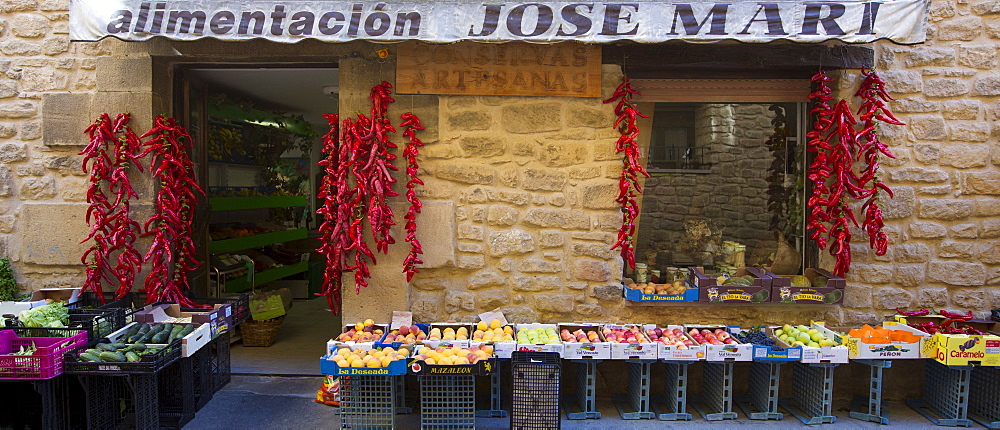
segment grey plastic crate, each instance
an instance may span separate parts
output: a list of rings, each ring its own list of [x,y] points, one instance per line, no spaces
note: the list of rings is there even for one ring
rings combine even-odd
[[[908,399],[906,403],[933,423],[942,426],[961,426],[968,427],[972,425],[972,420],[968,419],[971,378],[973,366],[947,366],[933,360],[927,360],[925,368],[924,397],[920,399]]]
[[[781,362],[769,361],[756,361],[751,363],[748,394],[737,397],[736,403],[743,412],[752,420],[783,420],[783,414],[778,411],[778,396]]]
[[[630,420],[643,419],[656,419],[656,414],[652,411],[651,398],[651,374],[652,364],[656,360],[629,360],[626,364],[628,381],[626,394],[622,396],[614,396],[613,401],[622,419]]]
[[[694,399],[693,406],[705,420],[712,421],[719,420],[736,419],[737,415],[733,410],[733,377],[734,361],[724,362],[704,362],[704,378],[702,394]]]
[[[889,425],[889,417],[888,404],[882,401],[884,383],[883,376],[884,369],[891,367],[892,360],[852,360],[852,362],[870,366],[869,392],[867,397],[855,397],[852,402],[850,417],[855,419]]]
[[[661,397],[654,397],[653,407],[659,420],[670,421],[688,421],[692,419],[692,415],[687,412],[688,396],[687,391],[689,366],[694,362],[674,361],[665,361],[665,382],[664,395]]]
[[[384,375],[358,375],[353,376],[341,376],[340,381],[340,403],[341,429],[395,429],[395,410],[394,406],[396,385],[392,383],[392,376]]]
[[[507,418],[507,411],[503,409],[502,402],[503,375],[505,374],[504,367],[509,365],[509,359],[496,359],[496,370],[489,376],[490,382],[489,409],[479,410],[476,411],[476,417],[495,418]]]
[[[837,419],[832,414],[833,380],[834,370],[838,364],[826,363],[793,363],[793,397],[779,400],[779,405],[804,423],[809,425],[834,423]]]
[[[972,369],[971,390],[969,409],[969,416],[975,421],[988,428],[1000,428],[1000,367],[984,366],[977,366]]]
[[[577,388],[574,396],[564,400],[564,406],[566,410],[567,419],[573,420],[590,419],[597,419],[601,418],[601,413],[597,411],[596,396],[597,364],[603,360],[569,360],[576,364],[577,372]]]
[[[420,388],[421,429],[475,429],[475,375],[427,375],[418,377]]]

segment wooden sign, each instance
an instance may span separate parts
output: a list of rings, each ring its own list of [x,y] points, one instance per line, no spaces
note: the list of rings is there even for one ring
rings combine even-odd
[[[397,92],[402,94],[493,95],[536,96],[599,97],[601,88],[601,50],[600,46],[569,43],[545,45],[523,43],[487,44],[466,42],[446,45],[436,45],[417,42],[406,42],[398,49],[397,72]]]

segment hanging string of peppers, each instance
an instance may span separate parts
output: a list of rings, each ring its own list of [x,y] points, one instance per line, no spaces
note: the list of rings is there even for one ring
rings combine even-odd
[[[422,204],[414,189],[417,184],[424,184],[418,177],[418,168],[417,157],[419,153],[419,148],[424,146],[423,142],[416,136],[416,132],[424,129],[418,117],[409,112],[400,115],[403,121],[400,126],[404,128],[403,136],[409,140],[403,152],[407,162],[406,172],[408,179],[406,186],[407,190],[405,196],[410,205],[406,215],[404,228],[406,232],[405,241],[411,244],[411,249],[403,263],[403,271],[406,275],[407,281],[411,280],[415,273],[419,272],[415,265],[424,263],[419,257],[422,253],[422,247],[416,236],[416,216],[421,212]]]
[[[145,224],[143,237],[154,236],[151,245],[144,257],[145,262],[152,261],[151,270],[145,282],[148,303],[166,301],[193,308],[204,307],[193,302],[183,292],[190,288],[188,274],[202,264],[195,257],[196,250],[192,236],[192,225],[197,195],[205,192],[198,186],[194,177],[193,163],[188,156],[191,146],[191,137],[183,127],[179,126],[174,118],[166,118],[161,115],[156,118],[153,128],[143,135],[145,149],[139,157],[153,154],[150,168],[153,177],[161,182],[155,199],[156,211]]]
[[[833,273],[841,277],[849,271],[851,263],[850,243],[852,238],[849,222],[858,228],[858,222],[850,205],[851,200],[868,199],[862,207],[867,213],[862,227],[869,236],[870,245],[880,256],[885,253],[888,244],[878,203],[879,190],[883,190],[892,197],[892,191],[877,178],[879,153],[894,157],[877,136],[877,120],[902,125],[887,109],[885,101],[891,99],[884,89],[884,84],[874,72],[865,72],[865,80],[857,94],[864,101],[859,111],[862,129],[857,131],[858,120],[854,117],[846,100],[840,100],[831,108],[828,102],[833,100],[828,83],[834,81],[821,70],[811,78],[817,88],[808,96],[816,103],[811,112],[815,117],[813,128],[806,136],[808,140],[807,151],[816,154],[808,172],[808,179],[814,183],[813,192],[807,204],[810,209],[807,228],[820,249],[829,249],[830,254],[837,257]],[[866,162],[860,174],[855,173],[854,166],[856,161]]]
[[[139,137],[127,126],[131,116],[127,113],[118,114],[113,121],[105,112],[85,130],[90,142],[79,155],[83,155],[83,171],[90,175],[90,185],[87,192],[87,200],[90,205],[86,213],[86,219],[92,230],[81,243],[94,239],[94,244],[83,255],[81,260],[86,266],[86,277],[83,288],[94,292],[101,301],[105,302],[102,281],[117,285],[115,299],[129,292],[137,274],[141,271],[142,259],[135,247],[135,241],[139,232],[139,224],[130,218],[130,199],[139,197],[131,186],[128,175],[131,165],[142,171],[142,167],[137,158],[141,145]],[[104,191],[105,184],[110,193],[114,194],[115,200],[111,203]]]
[[[324,153],[328,155],[320,164],[326,171],[318,197],[324,199],[324,206],[316,211],[325,218],[320,227],[323,243],[319,249],[327,258],[322,295],[326,296],[332,312],[338,313],[343,273],[354,272],[356,292],[367,286],[370,275],[368,264],[377,264],[376,258],[364,237],[366,217],[374,239],[376,252],[388,253],[388,247],[396,242],[390,231],[395,224],[393,211],[387,199],[400,195],[391,188],[396,181],[390,172],[399,170],[392,162],[397,158],[391,151],[399,147],[390,140],[390,133],[397,132],[387,114],[389,105],[394,102],[391,83],[384,82],[372,88],[369,98],[372,104],[368,117],[359,113],[356,119],[343,119],[338,126],[338,116],[326,115],[332,129],[324,137]],[[407,199],[411,205],[406,218],[406,241],[411,244],[411,251],[403,264],[408,282],[417,271],[415,265],[422,263],[417,256],[422,250],[415,236],[415,218],[422,208],[413,188],[422,182],[416,177],[418,148],[424,144],[414,134],[423,129],[417,117],[408,113],[403,115],[404,135],[409,141],[404,152],[407,162]]]
[[[623,77],[623,81],[617,88],[612,96],[603,103],[617,102],[614,112],[617,117],[614,127],[621,133],[616,145],[617,152],[623,154],[623,168],[619,180],[619,194],[616,200],[620,205],[622,213],[622,225],[619,230],[617,241],[612,245],[611,250],[620,248],[620,252],[623,259],[630,268],[635,269],[635,249],[633,238],[636,232],[635,221],[639,213],[638,203],[636,199],[642,192],[638,177],[639,174],[649,177],[641,162],[641,156],[636,138],[640,132],[636,122],[639,117],[648,118],[637,110],[632,101],[632,96],[641,94],[632,88],[628,77]]]
[[[858,134],[858,139],[860,158],[867,163],[857,179],[859,190],[855,192],[855,199],[867,199],[862,207],[865,212],[865,218],[862,225],[869,238],[870,247],[875,250],[876,255],[884,255],[887,251],[888,241],[885,232],[882,211],[879,206],[880,190],[886,192],[891,199],[894,195],[892,190],[877,177],[879,154],[892,158],[897,158],[879,138],[877,129],[878,121],[896,125],[906,125],[894,116],[885,103],[892,99],[885,88],[885,83],[874,70],[867,70],[863,72],[864,79],[856,95],[861,98],[862,104],[858,110],[859,118],[862,122],[862,129]]]

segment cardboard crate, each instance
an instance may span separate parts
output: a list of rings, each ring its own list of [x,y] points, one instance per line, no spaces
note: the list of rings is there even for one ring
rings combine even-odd
[[[753,357],[753,345],[740,343],[736,341],[738,343],[717,345],[709,344],[702,344],[705,348],[705,361],[752,361]],[[685,325],[686,332],[690,332],[693,329],[708,329],[714,332],[717,329],[728,330],[728,326],[720,325]]]
[[[864,343],[860,338],[848,336],[850,328],[828,328],[824,326],[817,326],[820,331],[848,349],[848,358],[853,360],[860,359],[916,359],[932,357],[932,352],[926,349],[926,343],[930,339],[929,335],[919,330],[914,329],[904,324],[893,322],[884,322],[882,327],[892,330],[902,330],[922,336],[918,342],[907,342],[893,341],[888,344],[872,344]]]
[[[565,346],[560,342],[556,344],[525,344],[518,342],[517,347],[517,351],[534,352],[554,352],[562,355]],[[555,332],[556,339],[559,340],[559,332],[555,324],[548,324],[530,323],[528,324],[518,324],[517,328],[519,333],[521,330],[540,329],[538,328],[544,329],[551,327]]]
[[[812,281],[817,276],[828,276],[828,281],[821,287],[803,287],[791,286],[792,277],[797,275],[776,274],[766,269],[762,269],[766,275],[772,278],[772,302],[788,304],[842,304],[844,299],[846,280],[835,276],[824,270],[820,269],[807,268],[804,276]]]
[[[197,325],[196,329],[186,336],[180,339],[181,343],[181,356],[186,358],[192,356],[203,347],[209,343],[212,339],[210,327],[209,323],[178,323],[174,325]],[[111,343],[119,342],[126,343],[124,339],[119,339],[134,325],[143,323],[137,322],[133,322],[128,324],[124,327],[106,337]],[[166,347],[166,344],[156,344],[149,342],[147,346],[153,345],[157,346]]]
[[[679,349],[673,345],[669,345],[658,342],[653,342],[654,347],[657,351],[657,358],[661,360],[676,361],[697,361],[704,360],[706,355],[705,350],[705,346],[699,344],[687,334],[685,327],[680,325],[668,325],[664,328],[658,327],[664,330],[680,329],[683,337],[693,342],[694,346],[688,349]],[[659,328],[654,324],[648,324],[643,326],[644,330]]]
[[[425,360],[420,359],[416,357],[418,350],[414,350],[411,355],[407,360],[408,373],[418,375],[466,375],[487,376],[497,371],[496,356],[485,359],[481,359],[475,363],[471,364],[451,365],[428,364]]]
[[[801,362],[806,363],[832,363],[841,364],[849,362],[849,349],[843,344],[835,346],[826,346],[816,347],[802,346],[802,357]],[[824,330],[826,326],[814,322],[808,328],[815,329],[825,334]],[[784,347],[792,347],[787,343],[776,338],[777,343]],[[826,335],[836,342],[838,338],[828,335]]]
[[[699,302],[718,303],[770,303],[772,294],[771,279],[759,271],[753,268],[739,268],[734,276],[741,276],[750,275],[754,277],[753,285],[749,286],[722,286],[718,284],[717,278],[706,275],[702,267],[689,267],[689,281],[699,289]]]
[[[940,363],[951,366],[977,365],[982,366],[1000,366],[1000,336],[994,335],[956,335],[937,333],[932,336],[929,342],[935,350],[934,359]]]
[[[801,361],[803,357],[803,348],[790,346],[782,342],[774,334],[774,330],[781,327],[764,327],[764,331],[767,337],[775,340],[775,346],[757,345],[753,343],[753,360],[786,362],[793,361]],[[731,334],[735,335],[743,329],[738,326],[730,326],[729,329]]]
[[[401,347],[409,347],[418,345],[423,343],[426,339],[422,340],[419,339],[412,343],[406,343],[397,341],[387,342],[386,339],[392,330],[396,330],[399,328],[394,328],[390,326],[390,330],[385,330],[381,338],[377,341],[376,341],[374,346],[379,348],[390,347],[397,349]],[[430,326],[426,324],[413,324],[409,326],[415,326],[420,329],[424,334],[428,333]]]
[[[516,350],[517,344],[516,339],[509,341],[499,341],[495,340],[487,341],[480,340],[478,341],[474,339],[475,331],[474,331],[470,345],[473,346],[481,345],[485,343],[493,343],[494,349],[494,354],[499,358],[511,358],[512,353]],[[512,338],[516,337],[516,332],[517,328],[515,324],[510,324],[502,312],[496,310],[494,311],[486,312],[479,314],[480,320],[486,322],[488,326],[495,318],[499,322],[502,328],[510,327],[512,332]]]
[[[446,328],[453,328],[457,334],[458,329],[464,327],[466,330],[468,339],[462,340],[445,340],[441,339],[437,340],[425,339],[422,343],[433,348],[440,347],[447,347],[458,346],[462,348],[469,348],[471,345],[471,339],[474,329],[472,324],[462,323],[434,323],[429,326],[427,333],[429,337],[431,333],[435,328],[440,330],[442,334]]]
[[[385,330],[388,325],[384,324],[374,324],[373,329],[379,329],[383,330],[382,336],[376,336],[373,340],[366,342],[344,341],[339,341],[335,338],[328,340],[326,349],[328,355],[333,355],[332,351],[337,348],[342,347],[347,347],[353,349],[358,348],[366,350],[372,349],[375,345],[385,334]],[[345,325],[340,333],[341,334],[348,332],[350,329],[355,327],[355,325]]]
[[[360,376],[375,375],[403,375],[407,373],[407,365],[406,360],[402,359],[391,362],[388,367],[374,368],[364,368],[342,367],[337,366],[336,362],[329,359],[329,355],[324,355],[320,360],[320,372],[325,375],[346,376],[352,376],[356,375]]]
[[[700,300],[699,289],[690,286],[683,294],[670,295],[652,294],[646,294],[638,289],[629,288],[623,284],[623,296],[627,301],[640,302],[696,302]]]
[[[584,332],[593,331],[597,333],[598,340],[594,342],[567,342],[563,341],[563,348],[562,357],[566,359],[610,359],[612,346],[603,336],[601,326],[596,324],[561,323],[557,325],[557,335],[561,337],[562,330],[567,330],[572,333],[577,330],[583,330]]]
[[[609,341],[611,348],[611,359],[620,360],[630,359],[637,360],[654,360],[658,359],[658,350],[657,345],[663,344],[655,343],[646,336],[645,331],[646,326],[635,324],[607,324],[602,327],[602,335],[604,329],[628,329],[635,327],[639,329],[639,335],[638,342],[632,343],[622,343]]]
[[[178,304],[160,304],[148,306],[141,311],[134,313],[134,321],[139,322],[164,322],[174,319],[185,319],[190,318],[190,323],[206,324],[210,324],[210,328],[213,338],[230,330],[232,326],[232,312],[230,304],[216,304],[211,310],[199,311],[183,311]]]

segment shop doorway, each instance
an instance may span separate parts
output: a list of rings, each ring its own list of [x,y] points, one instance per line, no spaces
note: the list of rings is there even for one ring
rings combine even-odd
[[[242,65],[226,66],[185,65],[175,68],[175,114],[191,132],[197,179],[207,195],[199,204],[195,223],[201,269],[193,275],[193,284],[199,296],[230,296],[248,292],[263,297],[277,292],[287,310],[275,335],[244,330],[234,342],[232,352],[233,373],[293,375],[314,374],[320,345],[340,331],[340,319],[331,315],[325,300],[314,300],[322,282],[323,258],[315,252],[318,244],[317,187],[323,171],[316,164],[322,157],[321,137],[329,128],[322,114],[338,112],[338,70],[335,64]],[[274,343],[266,347],[250,345],[270,342]]]

